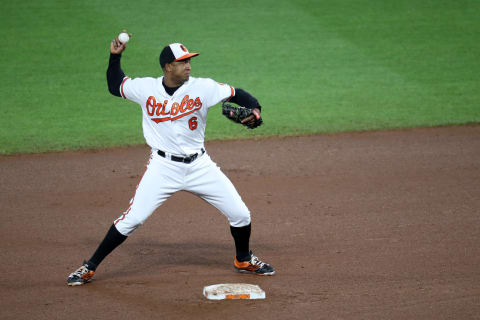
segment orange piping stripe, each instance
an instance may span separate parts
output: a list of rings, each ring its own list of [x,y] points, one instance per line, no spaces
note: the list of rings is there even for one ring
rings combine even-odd
[[[126,215],[130,212],[132,206],[135,199],[137,188],[138,190],[139,185],[145,174],[148,169],[148,167],[150,163],[151,158],[149,158],[149,160],[147,163],[146,168],[140,180],[135,189],[135,193],[134,197],[133,197],[128,209],[127,210],[127,211],[122,214],[121,217],[114,221],[114,225],[116,225],[119,221],[124,220]],[[150,154],[152,157],[152,152]]]
[[[116,220],[115,219],[114,225],[115,225],[119,222],[125,219],[125,216],[129,213],[131,209],[131,204],[127,211],[122,214],[121,217]]]
[[[123,90],[123,86],[125,82],[125,81],[129,79],[128,77],[125,77],[122,82],[120,89],[121,89],[121,94],[124,99],[126,99],[126,97]]]

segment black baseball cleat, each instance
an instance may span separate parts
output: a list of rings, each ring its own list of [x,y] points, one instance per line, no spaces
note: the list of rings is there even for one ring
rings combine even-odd
[[[234,262],[234,266],[235,270],[241,273],[247,273],[265,276],[270,276],[275,274],[275,269],[268,264],[261,261],[250,251],[250,260],[246,261],[238,261],[235,256]]]
[[[82,285],[91,281],[95,273],[95,270],[91,269],[86,261],[84,261],[82,266],[80,267],[74,272],[70,274],[67,280],[67,285],[71,286],[75,286]]]

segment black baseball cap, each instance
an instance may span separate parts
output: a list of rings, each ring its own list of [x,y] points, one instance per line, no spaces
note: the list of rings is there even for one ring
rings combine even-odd
[[[164,68],[166,64],[176,61],[184,60],[199,55],[199,53],[190,53],[186,47],[182,44],[178,43],[174,43],[168,45],[164,47],[160,55],[159,59],[161,67]]]

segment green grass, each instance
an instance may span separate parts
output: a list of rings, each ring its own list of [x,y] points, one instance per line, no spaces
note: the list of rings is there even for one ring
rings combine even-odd
[[[2,7],[0,21],[3,39],[0,49],[2,80],[0,88],[0,154],[143,144],[139,106],[109,95],[105,79],[109,42],[121,29],[126,28],[134,34],[122,61],[123,70],[130,76],[159,76],[158,54],[164,45],[173,42],[182,42],[192,51],[198,51],[202,54],[193,60],[192,75],[200,77],[209,77],[247,90],[257,97],[263,106],[265,125],[255,130],[246,130],[221,117],[218,105],[210,111],[207,129],[207,139],[217,139],[317,133],[480,123],[480,41],[480,2],[475,0],[399,1],[388,0],[302,1],[247,0],[234,2],[214,0],[172,3],[164,1],[95,1],[69,2],[47,0],[41,1],[6,2]]]

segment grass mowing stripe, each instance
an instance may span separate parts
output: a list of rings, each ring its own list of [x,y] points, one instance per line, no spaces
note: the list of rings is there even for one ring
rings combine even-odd
[[[480,51],[478,42],[480,3],[472,0],[448,1],[369,1],[365,0],[325,1],[279,1],[265,0],[228,3],[216,0],[172,4],[139,0],[133,5],[127,1],[93,0],[71,3],[48,0],[40,2],[29,0],[16,4],[6,2],[0,14],[0,26],[7,31],[0,52],[0,66],[5,80],[0,88],[0,154],[97,147],[143,143],[141,128],[141,115],[136,105],[110,96],[106,89],[105,77],[109,40],[124,27],[135,34],[122,60],[123,69],[129,76],[159,76],[158,55],[164,44],[180,41],[202,54],[193,60],[193,76],[212,78],[248,90],[258,98],[264,107],[265,125],[255,130],[246,130],[221,117],[219,107],[211,109],[207,126],[207,139],[214,139],[393,128],[480,122],[479,65],[477,61]]]

